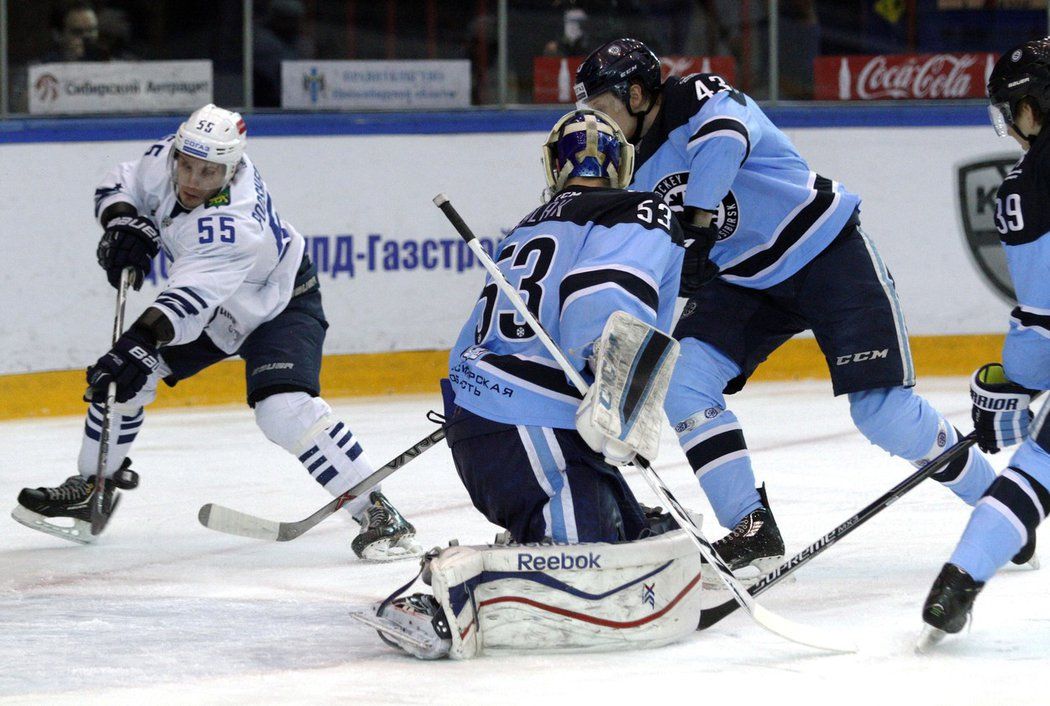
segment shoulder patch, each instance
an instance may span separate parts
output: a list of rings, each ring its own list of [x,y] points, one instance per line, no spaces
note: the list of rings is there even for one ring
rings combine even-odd
[[[211,208],[224,206],[228,206],[231,201],[229,185],[217,194],[209,199],[205,204],[205,208]]]

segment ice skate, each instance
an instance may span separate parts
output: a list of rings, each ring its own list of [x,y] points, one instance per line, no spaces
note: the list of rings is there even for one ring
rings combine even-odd
[[[746,515],[728,535],[713,543],[713,547],[723,561],[742,579],[755,579],[773,569],[783,561],[785,554],[785,547],[782,537],[768,503],[764,487],[757,489],[763,506]],[[722,586],[715,575],[709,573],[709,578],[705,578],[705,587],[717,588]]]
[[[966,571],[948,562],[943,567],[932,587],[924,605],[922,616],[926,624],[916,646],[917,651],[925,652],[941,641],[946,635],[960,632],[970,618],[974,600],[985,584],[975,581]]]
[[[368,496],[371,504],[361,515],[355,518],[361,525],[360,533],[352,541],[352,549],[357,556],[363,559],[373,561],[390,561],[421,556],[422,547],[414,541],[415,529],[390,503],[381,492],[375,491]]]
[[[1038,570],[1040,567],[1039,557],[1036,553],[1036,540],[1034,534],[1032,539],[1027,542],[1021,549],[1011,560],[1012,563],[1019,566],[1028,566],[1034,570]]]
[[[91,514],[90,501],[95,485],[95,476],[87,478],[75,474],[56,487],[23,488],[18,497],[18,504],[12,512],[12,518],[26,526],[74,542],[85,544],[93,542],[98,535],[91,535]],[[121,499],[117,489],[129,490],[138,486],[138,474],[130,468],[130,459],[126,458],[121,467],[105,485],[103,504],[107,517],[112,515]]]
[[[421,659],[432,660],[447,656],[452,643],[450,629],[443,610],[433,595],[417,593],[410,596],[399,598],[386,605],[353,610],[349,613],[353,619],[377,630],[381,639],[388,644]]]

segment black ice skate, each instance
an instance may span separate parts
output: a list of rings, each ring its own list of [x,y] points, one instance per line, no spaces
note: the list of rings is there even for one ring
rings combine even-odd
[[[92,535],[90,499],[94,490],[95,479],[74,475],[57,487],[23,488],[18,497],[18,504],[12,512],[12,518],[25,526],[75,542],[85,544],[93,542],[97,535]],[[107,520],[115,510],[121,498],[116,489],[129,490],[138,486],[138,474],[130,468],[131,460],[126,457],[122,465],[105,485],[103,503]]]
[[[1040,562],[1036,552],[1036,539],[1034,534],[1011,560],[1013,564],[1021,566],[1027,565],[1034,569],[1040,569]]]
[[[361,525],[360,533],[352,541],[352,549],[359,558],[374,561],[389,561],[420,556],[423,549],[414,541],[415,529],[390,503],[380,491],[373,491],[369,497],[371,504],[365,511],[363,515],[356,518]]]
[[[713,547],[726,564],[735,572],[745,567],[754,567],[755,573],[762,574],[774,568],[784,559],[785,547],[782,537],[770,508],[763,485],[758,490],[762,506],[750,513],[740,521],[730,534],[713,543]]]
[[[960,632],[970,617],[974,601],[984,584],[973,579],[967,572],[951,563],[947,563],[943,567],[932,587],[924,605],[922,616],[926,625],[916,647],[922,653],[942,640],[946,634],[954,634]]]

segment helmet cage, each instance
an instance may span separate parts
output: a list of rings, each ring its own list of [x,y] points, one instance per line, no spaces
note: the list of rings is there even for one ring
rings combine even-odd
[[[563,116],[552,129],[542,148],[542,158],[546,180],[551,194],[560,191],[571,177],[582,177],[608,179],[612,188],[626,188],[633,176],[634,164],[634,148],[612,118],[598,111],[590,109],[578,109]]]

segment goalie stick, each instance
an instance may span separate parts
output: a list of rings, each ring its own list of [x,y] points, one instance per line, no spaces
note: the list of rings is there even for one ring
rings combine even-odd
[[[295,522],[280,522],[258,517],[209,502],[201,507],[198,514],[198,520],[205,527],[220,532],[257,539],[281,542],[294,540],[337,511],[348,502],[361,495],[424,452],[433,447],[445,437],[445,427],[441,426],[345,492],[305,519]]]
[[[748,588],[750,596],[757,596],[787,576],[876,515],[929,477],[942,469],[967,452],[977,439],[974,431],[960,439],[951,447],[831,531],[761,578]],[[697,630],[703,630],[715,624],[735,611],[739,604],[734,600],[729,600],[702,611]]]
[[[645,459],[637,456],[635,462],[649,486],[692,539],[708,564],[716,569],[721,580],[739,603],[758,624],[770,631],[794,642],[835,652],[853,652],[855,647],[839,641],[819,630],[793,622],[770,611],[757,603],[718,555],[686,509],[679,504],[657,473]],[[586,394],[589,386],[526,305],[517,290],[509,283],[444,194],[439,194],[432,200],[444,214],[488,272],[497,286],[528,324],[581,394]]]

